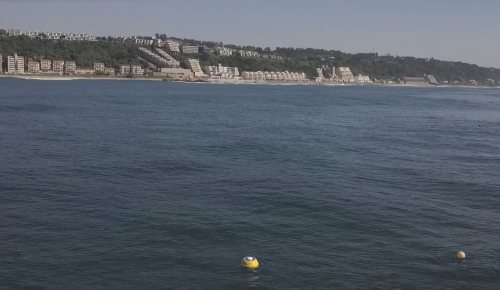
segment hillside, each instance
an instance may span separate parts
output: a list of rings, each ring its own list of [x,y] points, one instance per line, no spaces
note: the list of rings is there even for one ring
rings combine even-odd
[[[219,64],[238,67],[242,71],[255,71],[260,70],[305,72],[310,79],[316,77],[316,67],[350,66],[354,74],[364,74],[378,80],[398,80],[406,76],[422,76],[426,74],[432,74],[440,81],[463,83],[473,79],[483,83],[488,79],[493,79],[497,84],[500,80],[500,69],[480,67],[476,65],[459,62],[442,61],[434,59],[426,59],[411,57],[402,57],[369,53],[351,54],[333,50],[289,48],[280,48],[272,49],[247,46],[225,45],[225,47],[236,49],[253,50],[266,55],[280,56],[284,59],[276,60],[257,57],[245,57],[237,55],[227,56],[220,56],[210,53],[193,56],[182,55],[176,56],[186,68],[187,57],[198,57],[202,65],[215,65]],[[109,40],[102,40],[94,42],[86,41],[58,41],[38,39],[31,39],[24,36],[14,37],[0,36],[0,53],[6,55],[17,54],[38,59],[42,58],[72,60],[76,61],[78,66],[91,67],[94,62],[102,62],[109,67],[117,67],[121,64],[139,64],[137,46]],[[184,44],[206,46],[212,49],[223,44],[216,42],[199,41],[190,39],[172,38]]]

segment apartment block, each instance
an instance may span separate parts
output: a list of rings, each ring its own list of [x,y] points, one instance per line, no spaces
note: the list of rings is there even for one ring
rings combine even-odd
[[[67,73],[71,73],[69,74],[75,73],[76,66],[76,62],[74,61],[66,61],[65,64],[65,72]]]
[[[229,56],[233,55],[233,49],[222,47],[217,47],[215,50],[215,54],[221,56]]]
[[[115,69],[113,68],[104,68],[104,71],[103,71],[105,75],[114,76],[115,74]]]
[[[207,76],[203,71],[201,67],[198,59],[188,59],[188,65],[194,74],[195,77],[205,77]]]
[[[47,59],[42,59],[40,62],[40,70],[43,72],[47,72],[51,71],[52,67],[52,61]]]
[[[40,63],[39,61],[35,61],[32,59],[28,59],[27,66],[28,72],[31,73],[39,73],[40,71]]]
[[[208,77],[214,78],[229,79],[239,77],[239,69],[236,67],[225,67],[220,64],[217,66],[206,66],[205,69],[206,73],[210,76]]]
[[[76,68],[75,70],[75,74],[78,75],[93,75],[95,74],[95,70],[91,69],[81,68]]]
[[[62,60],[54,60],[52,63],[52,71],[55,73],[62,74],[64,71],[64,63],[66,63]]]
[[[131,72],[131,67],[128,65],[120,65],[119,69],[120,75],[125,76],[125,75],[129,75]]]
[[[145,71],[141,66],[134,65],[130,67],[131,71],[132,74],[135,75],[144,75]]]
[[[25,72],[25,62],[24,57],[15,55],[17,57],[16,64],[17,73],[20,74],[24,74]]]
[[[199,46],[183,46],[182,49],[183,53],[186,54],[198,54],[200,50]]]
[[[1,53],[0,55],[0,73],[4,72],[3,71],[3,58]]]
[[[102,73],[104,73],[105,67],[104,63],[94,63],[94,68],[95,72]]]
[[[242,73],[242,78],[246,80],[259,81],[272,81],[293,82],[306,81],[306,77],[305,73],[291,72],[286,71],[284,72],[257,71],[257,72],[246,71]]]
[[[8,74],[12,74],[16,73],[16,61],[14,56],[8,56],[7,59],[7,67],[6,71]]]
[[[167,40],[166,45],[167,50],[173,54],[175,55],[176,54],[180,53],[180,44],[177,42],[171,40]]]

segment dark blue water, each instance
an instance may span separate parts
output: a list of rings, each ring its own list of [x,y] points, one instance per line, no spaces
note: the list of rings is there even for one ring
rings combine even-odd
[[[500,90],[373,87],[270,86],[240,86],[127,81],[33,81],[0,78],[0,289],[423,289],[500,289]],[[238,268],[241,257],[255,255],[261,260],[261,269],[252,273]],[[453,255],[462,248],[468,255],[466,262],[457,262]]]

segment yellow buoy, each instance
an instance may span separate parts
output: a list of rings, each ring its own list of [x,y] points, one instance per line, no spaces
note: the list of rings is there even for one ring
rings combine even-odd
[[[465,252],[463,251],[459,251],[458,253],[457,251],[456,258],[459,260],[465,260],[466,256]]]
[[[254,257],[244,257],[241,262],[241,266],[246,269],[250,269],[253,270],[258,269],[259,265],[259,264],[258,260]]]

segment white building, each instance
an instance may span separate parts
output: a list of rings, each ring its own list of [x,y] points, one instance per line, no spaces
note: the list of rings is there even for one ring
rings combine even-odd
[[[120,75],[126,76],[124,75],[130,75],[131,71],[131,69],[130,65],[120,65],[119,69]]]
[[[214,78],[229,79],[236,78],[240,76],[239,69],[236,67],[225,67],[220,64],[217,66],[206,66],[205,69],[206,72],[210,78]]]
[[[238,52],[240,56],[245,57],[251,57],[255,58],[260,56],[260,54],[256,51],[240,50],[238,51],[240,52]]]
[[[75,70],[75,74],[78,75],[94,75],[95,73],[96,72],[92,69],[82,68],[76,68]]]
[[[222,47],[217,47],[215,50],[215,54],[221,56],[229,56],[233,55],[233,49]]]
[[[355,78],[355,82],[358,83],[372,83],[372,81],[369,77],[369,76],[358,74]]]
[[[141,66],[133,65],[130,67],[132,75],[136,75],[137,76],[142,75],[140,76],[144,75],[145,71]]]
[[[70,74],[75,73],[76,66],[76,62],[74,61],[66,61],[65,64],[65,72]]]
[[[66,63],[62,60],[54,60],[52,63],[52,70],[54,73],[61,74],[64,72],[64,63]]]
[[[207,76],[203,71],[200,64],[198,59],[188,59],[188,65],[194,74],[195,77],[205,77]]]
[[[40,62],[36,61],[35,61],[32,59],[28,59],[27,66],[28,72],[31,73],[39,73],[40,71]]]
[[[17,73],[20,74],[24,74],[25,72],[25,62],[24,57],[15,55],[17,57],[16,64]]]
[[[177,42],[171,40],[167,40],[166,45],[167,50],[173,54],[179,54],[180,52],[180,44]]]
[[[198,54],[200,49],[199,46],[183,46],[182,48],[182,52],[185,54]]]
[[[1,53],[0,55],[0,73],[4,72],[3,71],[3,57]]]
[[[350,83],[355,82],[355,80],[354,76],[349,67],[336,67],[335,72],[336,77],[341,81],[346,83]]]
[[[104,72],[103,70],[104,75],[114,76],[115,74],[115,69],[113,68],[104,68]]]
[[[15,54],[12,56],[8,56],[7,59],[7,73],[10,74],[24,74],[25,72],[25,64],[24,57]]]
[[[42,59],[40,62],[40,68],[42,72],[47,72],[51,71],[52,67],[52,61],[47,59]]]
[[[259,81],[270,81],[293,82],[298,82],[307,80],[305,73],[291,72],[286,71],[284,72],[276,72],[262,71],[252,72],[246,71],[242,73],[242,78],[246,80]]]
[[[105,67],[104,63],[94,63],[94,70],[99,73],[103,73],[105,69]]]

